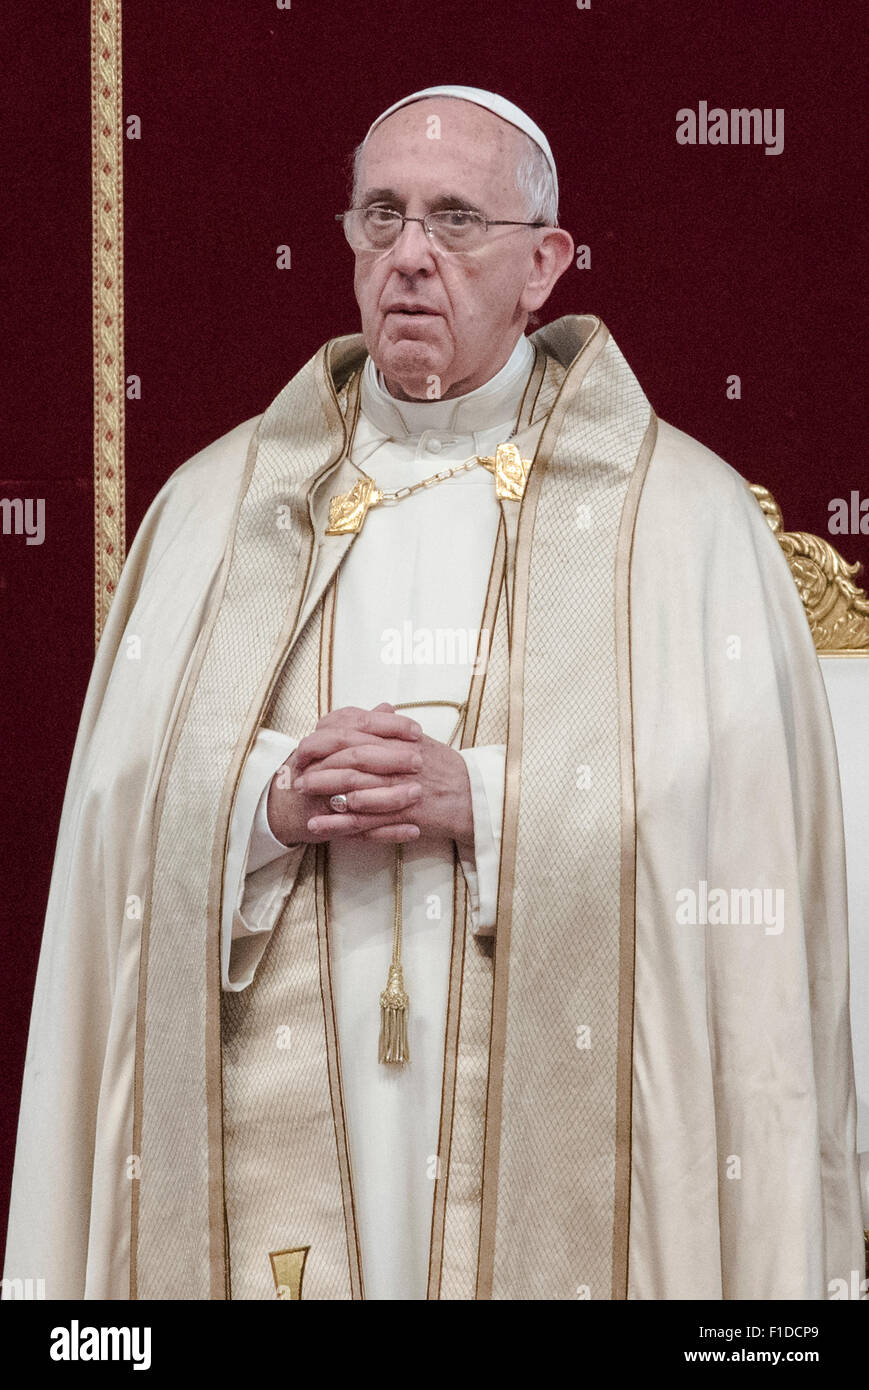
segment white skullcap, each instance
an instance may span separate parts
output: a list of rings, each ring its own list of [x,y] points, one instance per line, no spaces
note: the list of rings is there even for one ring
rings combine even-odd
[[[554,158],[548,141],[540,127],[519,107],[507,99],[495,93],[474,87],[451,85],[440,85],[420,90],[394,103],[373,122],[365,137],[365,142],[379,124],[400,108],[422,99],[437,96],[458,98],[483,107],[510,124],[521,130],[533,140],[543,152],[552,175],[557,199],[558,183]]]

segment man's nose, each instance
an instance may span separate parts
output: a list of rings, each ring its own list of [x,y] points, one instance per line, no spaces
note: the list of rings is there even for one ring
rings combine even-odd
[[[413,221],[407,220],[391,250],[395,268],[405,275],[424,270],[433,270],[435,261],[432,243],[425,230],[421,221]]]

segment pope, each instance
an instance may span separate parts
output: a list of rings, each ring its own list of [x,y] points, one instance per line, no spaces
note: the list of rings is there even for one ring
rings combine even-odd
[[[403,98],[376,119],[355,154],[353,191],[335,229],[353,262],[361,331],[329,340],[264,410],[179,467],[151,505],[129,554],[91,678],[65,800],[30,1025],[5,1266],[7,1280],[45,1277],[48,1297],[135,1299],[822,1299],[862,1267],[841,807],[832,730],[811,635],[786,560],[742,477],[702,445],[657,417],[623,354],[596,315],[570,315],[527,332],[574,256],[572,238],[559,224],[556,164],[543,130],[510,100],[473,87],[432,87]],[[775,933],[755,921],[711,925],[679,910],[684,894],[705,883],[777,904]],[[431,660],[384,660],[387,633],[422,632]]]

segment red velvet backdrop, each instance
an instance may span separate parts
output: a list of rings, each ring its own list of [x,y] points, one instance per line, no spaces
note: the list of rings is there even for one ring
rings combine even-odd
[[[332,214],[346,206],[348,155],[375,115],[400,96],[435,82],[491,87],[523,105],[549,134],[562,178],[562,223],[591,248],[592,269],[567,272],[543,317],[593,310],[608,324],[659,414],[711,446],[748,478],[772,488],[789,527],[827,534],[829,499],[869,488],[857,399],[863,378],[862,321],[853,295],[858,263],[865,252],[857,148],[862,110],[862,2],[790,0],[595,0],[584,10],[572,0],[441,0],[435,5],[396,0],[291,0],[217,0],[185,6],[127,0],[124,18],[124,111],[142,118],[141,140],[125,142],[126,370],[142,378],[142,398],[127,408],[128,538],[164,480],[189,455],[265,405],[326,338],[358,329],[349,252]],[[2,495],[45,497],[47,529],[43,546],[0,536],[0,603],[4,625],[3,959],[0,1214],[5,1211],[32,986],[64,783],[92,655],[89,33],[87,0],[56,0],[2,17],[8,33],[5,214],[12,268],[7,354],[7,442]],[[675,112],[702,102],[723,106],[784,108],[784,152],[772,157],[761,147],[679,146]],[[845,558],[869,561],[869,537],[838,537]],[[279,244],[291,246],[292,270],[275,268]],[[742,378],[742,400],[724,395],[729,374]]]

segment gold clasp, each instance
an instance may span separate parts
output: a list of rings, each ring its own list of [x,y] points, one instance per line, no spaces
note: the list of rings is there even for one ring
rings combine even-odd
[[[517,446],[510,443],[502,443],[497,446],[495,456],[478,457],[478,462],[495,476],[496,494],[499,499],[514,500],[521,500],[524,492],[531,460],[523,459]]]
[[[335,535],[359,532],[369,509],[382,501],[382,494],[375,484],[373,479],[365,478],[357,481],[349,492],[332,497],[329,504],[329,523],[324,534]]]

